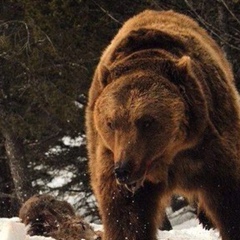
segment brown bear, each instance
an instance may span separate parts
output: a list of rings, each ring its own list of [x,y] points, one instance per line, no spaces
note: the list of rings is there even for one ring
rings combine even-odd
[[[240,107],[239,96],[236,89],[231,68],[222,51],[212,38],[194,21],[188,17],[171,11],[155,11],[147,10],[135,16],[126,22],[104,52],[97,67],[90,90],[86,116],[86,123],[91,183],[98,202],[104,228],[103,240],[155,240],[157,228],[164,217],[164,210],[172,194],[180,194],[198,201],[200,207],[211,221],[219,230],[223,240],[240,240]]]
[[[101,233],[99,232],[95,233],[92,227],[79,216],[75,214],[73,207],[69,203],[65,201],[60,201],[49,195],[44,194],[42,195],[36,194],[25,202],[21,208],[19,212],[19,218],[21,218],[23,223],[28,226],[28,233],[30,236],[37,235],[56,238],[54,239],[59,240],[69,240],[82,239],[91,240],[100,239]]]
[[[28,233],[30,236],[35,235],[50,236],[51,232],[58,230],[59,222],[65,221],[63,219],[69,218],[75,216],[74,210],[68,202],[64,201],[58,201],[52,196],[45,194],[39,195],[41,194],[36,194],[27,200],[22,206],[19,212],[19,217],[25,225],[28,225],[29,227]]]

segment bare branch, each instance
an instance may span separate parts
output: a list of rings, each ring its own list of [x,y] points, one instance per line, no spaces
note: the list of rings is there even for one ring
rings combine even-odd
[[[227,41],[217,33],[219,30],[209,23],[202,18],[195,10],[189,2],[188,0],[184,0],[187,5],[196,16],[198,19],[205,27],[207,29],[222,42],[227,45],[233,49],[240,51],[240,47],[238,47],[229,43],[229,41]],[[236,38],[232,35],[230,35],[226,33],[223,34],[225,34],[233,39],[240,40],[239,38]]]
[[[17,20],[10,20],[12,21],[2,22],[0,25],[1,28],[8,29],[9,25],[12,24],[19,24],[20,26],[23,25],[25,29],[26,33],[26,40],[24,44],[22,46],[20,50],[20,52],[24,51],[25,49],[27,52],[30,51],[30,33],[28,25],[26,22]],[[16,38],[16,35],[19,33],[16,31],[12,31],[13,33],[8,36],[14,35]],[[0,57],[2,55],[1,53]]]
[[[93,0],[91,1],[96,5],[107,15],[113,20],[117,23],[121,25],[122,25],[122,23],[111,15],[109,12],[102,7],[96,2]]]
[[[236,20],[239,25],[240,23],[240,21],[236,16],[231,10],[224,0],[220,0],[224,6],[226,8],[233,18],[234,19]]]
[[[0,198],[5,198],[18,199],[16,195],[14,194],[10,194],[2,193],[1,191],[0,196]]]

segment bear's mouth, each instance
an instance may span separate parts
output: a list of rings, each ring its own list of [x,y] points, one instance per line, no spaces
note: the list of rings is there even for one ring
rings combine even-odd
[[[143,177],[143,178],[135,182],[128,184],[124,184],[124,185],[128,191],[132,192],[134,195],[136,191],[140,188],[144,186],[145,177]]]
[[[142,187],[144,187],[144,183],[147,177],[147,176],[151,171],[154,167],[157,162],[158,161],[152,161],[148,163],[146,167],[145,165],[145,170],[143,174],[137,174],[138,177],[133,178],[132,176],[131,181],[127,182],[121,182],[117,179],[116,178],[117,184],[122,185],[129,191],[134,194],[136,193],[136,191]],[[129,178],[128,180],[130,180]]]

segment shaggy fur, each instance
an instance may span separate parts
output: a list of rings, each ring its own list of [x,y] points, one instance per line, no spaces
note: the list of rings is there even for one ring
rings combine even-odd
[[[52,237],[58,240],[66,240],[84,239],[89,240],[100,239],[100,233],[95,233],[91,226],[83,220],[80,216],[76,216],[73,208],[68,202],[64,201],[59,201],[51,196],[47,195],[35,195],[24,203],[20,210],[19,214],[19,218],[21,218],[23,223],[29,227],[28,232],[29,236],[38,235],[49,237]]]
[[[236,240],[240,238],[240,127],[239,96],[235,86],[231,69],[221,50],[206,32],[192,19],[172,11],[145,11],[126,22],[104,52],[97,67],[89,93],[89,99],[86,114],[87,137],[91,183],[98,202],[104,226],[104,240],[155,240],[157,228],[164,217],[164,210],[172,194],[177,193],[198,201],[200,207],[211,221],[219,230],[223,240]]]

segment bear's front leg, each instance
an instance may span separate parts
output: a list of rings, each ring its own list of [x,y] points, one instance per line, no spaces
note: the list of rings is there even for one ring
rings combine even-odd
[[[164,208],[160,208],[160,201],[161,185],[154,185],[150,183],[145,183],[144,186],[137,190],[135,194],[131,193],[123,186],[117,184],[115,178],[112,176],[106,177],[106,175],[101,177],[104,179],[99,186],[100,188],[97,195],[100,210],[104,228],[104,240],[122,240],[126,239],[133,240],[156,240],[157,229],[160,225],[160,223],[164,217]]]
[[[212,188],[211,187],[201,195],[206,209],[211,217],[212,217],[215,224],[219,230],[223,240],[240,240],[240,204],[239,206],[240,200],[240,182],[236,183],[236,179],[234,179],[229,175],[224,182],[220,182],[216,187]]]

